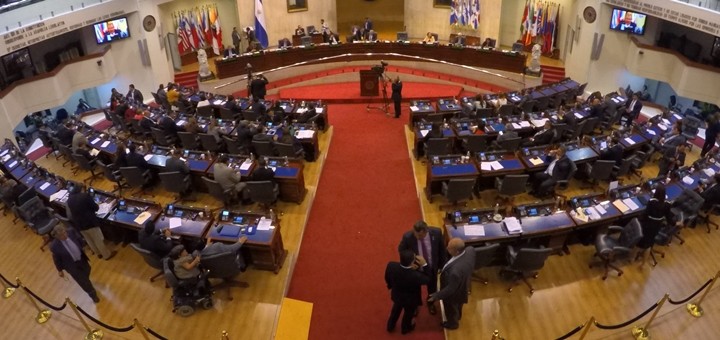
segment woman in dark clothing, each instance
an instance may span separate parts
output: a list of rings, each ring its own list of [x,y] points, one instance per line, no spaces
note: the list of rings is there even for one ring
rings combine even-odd
[[[707,122],[708,125],[706,130],[705,137],[705,141],[701,151],[701,157],[704,157],[715,145],[718,133],[720,133],[720,112],[718,112],[709,116]]]
[[[653,246],[657,235],[661,229],[671,222],[672,217],[671,208],[671,204],[665,201],[666,191],[664,185],[658,185],[652,198],[648,201],[647,206],[643,215],[640,219],[643,233],[642,239],[638,242],[637,247],[641,249],[641,252],[637,254],[636,259],[642,258],[641,268],[645,263],[645,257],[647,250]]]

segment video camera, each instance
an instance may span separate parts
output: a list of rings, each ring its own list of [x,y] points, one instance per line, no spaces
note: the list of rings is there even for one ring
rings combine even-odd
[[[381,60],[380,65],[376,65],[372,67],[372,71],[376,72],[379,75],[377,76],[381,76],[383,75],[385,71],[385,67],[389,65],[388,63],[383,60]]]

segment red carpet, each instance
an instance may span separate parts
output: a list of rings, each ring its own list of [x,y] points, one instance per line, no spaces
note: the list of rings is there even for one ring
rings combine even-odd
[[[332,123],[334,127],[333,137],[303,239],[297,264],[294,270],[288,297],[314,303],[309,339],[401,339],[399,323],[394,333],[387,333],[386,324],[391,306],[390,296],[384,281],[384,269],[389,260],[397,261],[397,247],[403,232],[410,230],[412,224],[422,216],[414,184],[414,178],[404,136],[407,108],[400,119],[389,118],[377,110],[366,112],[365,105],[331,105]],[[418,316],[416,329],[408,339],[443,339],[439,315],[430,316],[424,307]]]
[[[174,76],[174,83],[176,83],[186,87],[198,88],[198,71],[191,71],[193,72],[177,73]]]
[[[350,83],[333,83],[296,87],[279,90],[279,96],[283,98],[299,100],[315,100],[320,99],[329,103],[373,103],[382,102],[382,91],[378,97],[360,97],[360,85],[356,82]],[[463,87],[456,85],[446,85],[423,83],[403,82],[403,88],[402,93],[404,101],[419,99],[425,99],[436,100],[442,98],[446,98],[459,97],[463,91]],[[391,91],[390,84],[388,84],[388,96],[391,96]]]
[[[39,159],[47,154],[51,151],[51,149],[43,146],[40,147],[32,152],[31,152],[26,155],[28,159],[32,161],[37,161],[35,160]]]
[[[556,67],[552,66],[542,65],[541,68],[543,76],[542,83],[546,84],[559,82],[565,78],[565,67]]]

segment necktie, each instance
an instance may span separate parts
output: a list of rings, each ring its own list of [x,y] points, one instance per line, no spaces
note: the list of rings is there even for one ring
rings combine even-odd
[[[428,252],[427,247],[424,240],[425,239],[421,240],[421,245],[424,259],[425,259],[429,266],[431,265],[431,257],[429,253]]]

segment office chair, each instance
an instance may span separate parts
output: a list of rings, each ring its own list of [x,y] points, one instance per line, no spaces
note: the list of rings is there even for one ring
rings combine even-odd
[[[697,222],[700,211],[705,202],[704,198],[699,194],[693,190],[684,188],[682,193],[673,202],[671,212],[675,221],[682,221],[684,226],[694,226]],[[709,224],[707,230],[709,234],[710,232]]]
[[[568,140],[575,140],[579,139],[582,134],[584,130],[584,128],[588,120],[584,120],[582,121],[576,125],[575,130],[573,130],[571,135],[568,138]],[[567,114],[575,114],[571,112],[570,112]]]
[[[598,160],[593,164],[587,164],[586,170],[587,178],[586,182],[590,185],[582,189],[592,188],[594,189],[598,187],[600,181],[609,180],[612,174],[613,167],[615,166],[615,161],[611,160]]]
[[[681,133],[686,139],[686,144],[691,152],[692,151],[693,141],[695,140],[698,134],[699,130],[703,123],[702,121],[695,117],[687,115],[682,120],[682,129]]]
[[[20,207],[24,204],[37,196],[37,192],[32,188],[27,188],[24,184],[20,183],[16,187],[17,191],[22,191],[17,197],[15,204],[10,207],[14,215],[13,224],[16,224],[17,220],[23,218],[20,211]]]
[[[628,254],[642,238],[643,234],[641,225],[637,218],[633,218],[624,228],[622,227],[613,225],[608,228],[608,233],[597,235],[595,243],[596,252],[593,257],[597,257],[602,261],[595,263],[591,263],[590,268],[601,263],[605,269],[602,277],[603,281],[607,278],[610,267],[617,271],[619,277],[623,274],[622,270],[613,264],[616,258]],[[621,232],[616,236],[612,236],[608,234],[611,232]]]
[[[255,151],[256,156],[259,157],[271,157],[276,156],[275,151],[270,141],[252,141],[252,145]]]
[[[575,97],[584,97],[585,90],[588,83],[584,83],[579,86],[576,93],[575,92]]]
[[[720,229],[720,224],[716,223],[709,218],[713,215],[718,215],[720,212],[720,204],[714,204],[706,209],[701,208],[698,213],[698,218],[696,219],[700,222],[705,223],[709,234],[710,230],[710,226],[715,226],[716,230]]]
[[[439,37],[438,33],[435,33],[431,32],[431,34],[434,38],[435,42],[439,42]]]
[[[449,155],[452,151],[452,140],[448,138],[429,138],[426,144],[425,149],[425,153],[427,158],[429,159],[434,156],[445,155]]]
[[[500,141],[495,141],[493,145],[495,146],[495,149],[504,150],[511,152],[518,151],[523,138],[517,137],[514,138],[510,138]]]
[[[632,155],[623,159],[620,165],[618,167],[617,165],[613,167],[611,177],[615,179],[617,179],[620,177],[627,176],[630,172],[636,155]]]
[[[665,258],[665,253],[666,252],[654,249],[656,245],[665,246],[669,246],[673,238],[678,236],[679,230],[678,226],[674,224],[668,224],[658,232],[659,233],[655,236],[653,245],[649,248],[650,255],[652,262],[652,266],[655,267],[658,263],[655,255],[657,254],[661,256],[661,258]],[[640,252],[638,256],[642,255]],[[644,264],[644,258],[643,260],[643,266]]]
[[[498,191],[497,195],[496,200],[502,199],[512,205],[514,200],[515,196],[526,192],[526,185],[530,175],[507,175],[501,179],[498,177],[496,177],[495,182],[495,187]]]
[[[181,144],[183,148],[191,150],[199,150],[198,136],[197,134],[188,132],[178,132],[178,136]]]
[[[75,159],[74,161],[73,153],[69,146],[61,144],[58,144],[58,149],[63,157],[65,158],[65,163],[64,161],[62,165],[64,168],[66,164],[71,163],[71,170],[73,170],[73,174],[74,174],[78,171],[74,165]]]
[[[195,114],[195,110],[191,105],[187,105],[184,100],[179,100],[171,104],[177,107],[179,112],[182,113],[186,114],[191,115]]]
[[[196,115],[200,117],[214,118],[213,106],[208,105],[200,107],[197,107],[196,111]]]
[[[537,105],[537,101],[533,100],[528,100],[521,105],[521,110],[526,113],[529,113],[534,112],[534,109]]]
[[[264,211],[268,211],[271,205],[277,201],[279,192],[277,185],[270,181],[248,181],[246,189],[247,189],[250,200],[261,205]]]
[[[550,98],[548,97],[542,97],[537,100],[537,104],[535,105],[536,111],[542,111],[547,110],[550,104]]]
[[[481,108],[476,110],[476,117],[479,118],[488,118],[494,116],[494,112],[493,108]]]
[[[198,135],[203,149],[209,151],[214,152],[218,152],[222,149],[222,145],[221,144],[217,142],[214,135],[205,133],[199,133]]]
[[[122,167],[119,169],[123,178],[125,178],[126,182],[129,186],[133,188],[137,188],[137,190],[130,195],[149,195],[152,197],[146,190],[149,183],[151,182],[152,176],[149,170],[143,171],[137,167]]]
[[[514,286],[521,281],[525,283],[530,290],[530,294],[534,293],[534,288],[528,280],[529,277],[538,278],[538,271],[543,267],[546,260],[553,251],[553,249],[542,246],[539,248],[521,248],[517,251],[514,246],[510,245],[507,251],[507,258],[508,266],[502,269],[501,273],[508,273],[512,275],[513,281],[507,291],[512,292]]]
[[[95,173],[96,166],[96,162],[93,160],[89,160],[84,156],[79,154],[73,153],[73,158],[78,165],[77,170],[82,169],[82,170],[90,172],[91,175],[87,178],[83,180],[83,184],[92,185],[93,180],[97,177],[101,175],[101,172]],[[76,172],[72,173],[76,175]]]
[[[445,209],[450,208],[454,209],[458,208],[460,203],[466,200],[470,200],[472,199],[476,178],[463,178],[461,179],[452,179],[442,184],[442,193],[451,205],[440,206],[441,209]]]
[[[231,287],[237,287],[246,288],[250,286],[247,282],[234,280],[232,279],[239,275],[242,271],[240,267],[238,266],[236,258],[243,255],[238,252],[226,252],[224,253],[201,257],[201,266],[208,271],[208,278],[222,279],[222,283],[218,285],[213,285],[213,288],[220,288],[221,286],[227,288],[228,300],[233,300],[231,293]]]
[[[141,137],[144,139],[148,139],[152,137],[152,135],[150,131],[145,129],[140,125],[140,121],[138,120],[133,119],[130,123],[131,123],[131,128],[133,132],[133,134]]]
[[[314,25],[308,25],[310,26],[306,26],[306,35],[309,35],[317,33]]]
[[[151,132],[154,142],[161,146],[172,146],[175,142],[174,138],[170,137],[171,136],[166,135],[164,131],[158,128],[151,128]]]
[[[585,120],[585,123],[582,131],[582,135],[591,135],[595,133],[595,130],[600,121],[598,117],[593,117]]]
[[[246,110],[241,113],[243,120],[245,120],[253,122],[258,120],[259,116],[255,111],[251,110]]]
[[[642,178],[642,168],[651,157],[653,155],[655,148],[649,145],[647,151],[636,151],[635,156],[632,162],[631,167],[631,173],[637,177]]]
[[[101,160],[96,160],[96,165],[101,168],[103,175],[104,173],[105,178],[114,183],[114,187],[112,193],[118,192],[118,195],[122,196],[122,188],[126,188],[129,186],[124,181],[119,171],[114,170],[113,168],[104,164]]]
[[[194,201],[195,199],[190,196],[190,190],[191,180],[190,175],[185,175],[178,171],[172,172],[163,172],[158,174],[162,185],[165,190],[176,194],[174,200],[171,204],[175,204],[180,201]]]
[[[570,181],[574,176],[577,170],[578,170],[577,166],[575,162],[571,162],[571,168],[568,174],[567,178],[557,180],[553,189],[552,196],[558,195],[564,198],[562,199],[568,199],[564,194],[558,194],[558,191],[564,191],[568,189]]]
[[[488,284],[488,279],[475,273],[480,269],[490,265],[493,261],[497,252],[501,245],[496,243],[480,247],[475,247],[475,262],[474,271],[472,275],[471,279],[481,282],[486,285]]]
[[[280,143],[275,143],[274,145],[279,157],[287,157],[291,159],[304,159],[304,150],[302,149],[296,150],[294,144]]]
[[[515,109],[515,105],[511,104],[504,104],[499,107],[497,111],[498,112],[498,116],[503,117],[509,116],[513,114]]]
[[[487,137],[483,135],[469,135],[463,137],[463,143],[465,150],[474,154],[478,152],[485,152],[488,148]]]
[[[131,243],[130,245],[132,249],[134,249],[138,254],[142,256],[143,260],[152,268],[158,270],[158,271],[155,275],[151,276],[149,280],[153,282],[159,277],[163,275],[163,270],[162,259],[158,256],[152,252],[144,249],[137,243]]]
[[[222,136],[222,138],[225,143],[228,153],[237,155],[242,154],[248,154],[248,152],[240,143],[237,139],[226,136]]]
[[[551,141],[552,145],[558,143],[569,133],[570,129],[567,124],[561,123],[557,123],[559,124],[552,124],[552,128],[554,131],[554,136]]]
[[[39,197],[35,196],[22,204],[18,209],[19,216],[26,224],[28,228],[32,230],[37,234],[41,236],[48,235],[59,222],[54,216],[54,212],[51,208],[47,207]]]
[[[219,201],[223,202],[222,208],[227,209],[237,202],[237,193],[235,193],[233,189],[223,189],[221,185],[217,182],[213,180],[206,177],[202,177],[204,183],[208,189],[209,194]]]
[[[224,120],[236,120],[241,115],[229,109],[222,107],[219,109],[220,113],[220,118]]]

